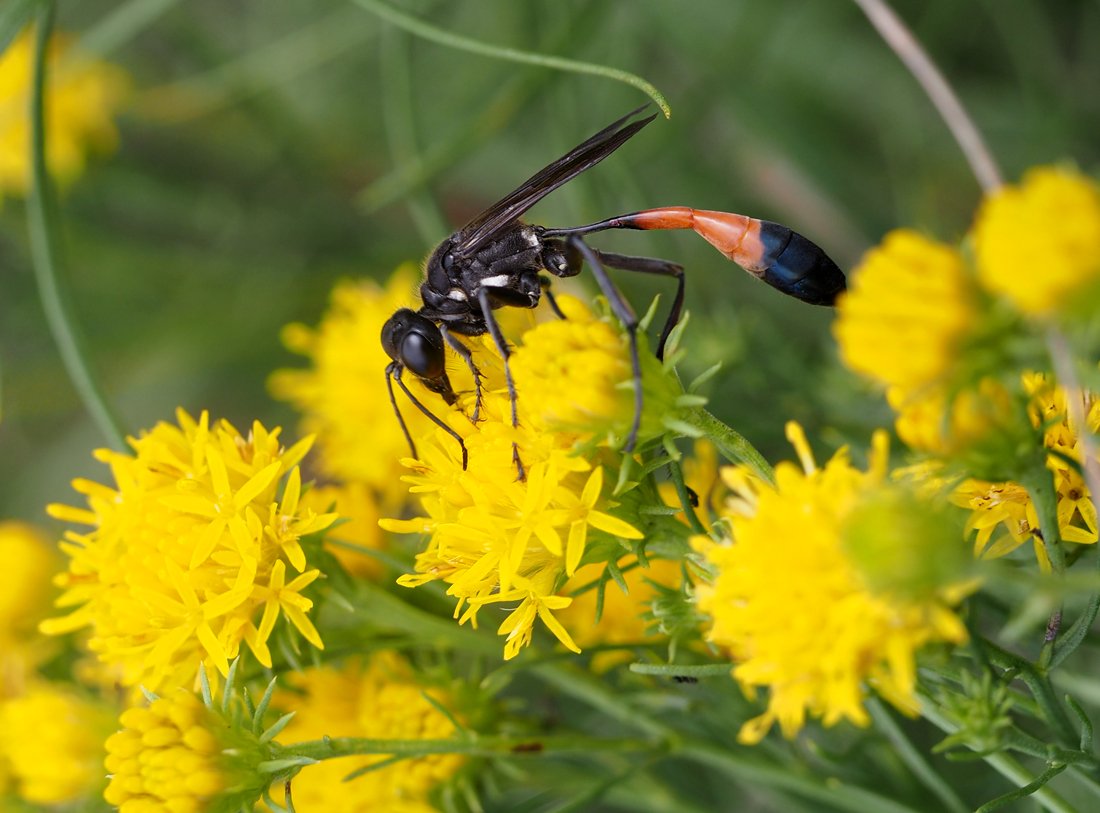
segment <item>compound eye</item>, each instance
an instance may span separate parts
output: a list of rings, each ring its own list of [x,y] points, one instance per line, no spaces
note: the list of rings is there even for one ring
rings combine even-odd
[[[442,346],[432,341],[430,337],[415,331],[407,334],[401,345],[400,361],[409,370],[421,378],[434,379],[440,377],[444,372],[444,355]]]

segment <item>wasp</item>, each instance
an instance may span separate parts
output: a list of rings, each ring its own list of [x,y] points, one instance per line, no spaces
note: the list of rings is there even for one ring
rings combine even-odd
[[[737,214],[676,206],[648,209],[566,229],[524,223],[520,218],[541,199],[606,158],[656,118],[656,113],[642,117],[645,105],[604,128],[544,168],[444,240],[430,255],[420,292],[420,309],[401,308],[382,327],[381,342],[392,362],[385,368],[389,398],[414,458],[417,450],[398,408],[393,381],[419,410],[454,438],[461,447],[464,469],[468,461],[463,438],[416,398],[401,378],[406,369],[451,406],[458,400],[445,369],[445,348],[450,347],[472,372],[476,399],[470,420],[477,422],[481,405],[481,376],[469,349],[458,337],[490,336],[500,354],[510,400],[512,426],[517,426],[517,394],[509,367],[509,348],[493,312],[503,307],[535,308],[544,293],[558,317],[562,316],[550,291],[551,277],[575,277],[587,263],[608,305],[627,331],[634,387],[634,418],[623,448],[629,453],[635,448],[642,410],[641,369],[637,339],[638,317],[608,276],[607,268],[672,277],[677,288],[655,352],[662,359],[667,339],[682,314],[685,279],[683,266],[666,260],[617,254],[594,249],[583,239],[589,234],[612,229],[692,229],[749,273],[786,294],[813,305],[832,305],[846,286],[844,274],[819,246],[786,226]],[[513,443],[513,460],[521,481],[525,473],[518,448]]]

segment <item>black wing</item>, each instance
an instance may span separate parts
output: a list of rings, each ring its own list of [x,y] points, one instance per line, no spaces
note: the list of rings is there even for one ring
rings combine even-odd
[[[649,106],[644,105],[609,125],[534,175],[505,197],[480,214],[457,232],[454,251],[458,254],[472,254],[478,250],[499,231],[515,222],[519,217],[541,199],[570,180],[607,157],[656,117],[656,113],[642,119],[627,123]]]

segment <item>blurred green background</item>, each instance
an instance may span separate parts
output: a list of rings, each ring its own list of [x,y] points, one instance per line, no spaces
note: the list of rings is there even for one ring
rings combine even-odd
[[[289,321],[318,322],[333,282],[343,276],[385,277],[400,261],[421,259],[448,232],[591,133],[645,100],[637,90],[606,80],[495,61],[413,38],[352,3],[325,0],[148,2],[63,2],[58,25],[107,45],[106,57],[128,69],[135,87],[116,155],[100,161],[64,196],[63,214],[75,308],[105,388],[131,433],[172,416],[174,408],[206,409],[245,428],[253,418],[292,429],[296,417],[266,394],[265,379],[275,368],[302,363],[279,345],[279,329]],[[476,2],[402,2],[399,7],[439,26],[487,42],[605,64],[640,74],[660,88],[673,108],[602,165],[555,193],[531,212],[532,221],[565,226],[661,204],[723,209],[783,222],[817,241],[847,269],[892,226],[910,225],[951,241],[965,233],[980,194],[967,166],[929,102],[853,3],[745,0],[586,2],[582,0],[480,0]],[[751,279],[690,233],[601,234],[593,243],[606,249],[673,259],[689,268],[686,378],[720,361],[724,367],[706,388],[716,412],[773,458],[789,455],[781,428],[792,417],[806,424],[818,447],[865,443],[870,427],[889,423],[882,401],[840,369],[829,330],[831,314],[784,297]],[[905,0],[893,4],[930,51],[977,121],[1010,180],[1030,165],[1067,159],[1095,172],[1100,151],[1100,5],[1094,0]],[[71,477],[102,474],[88,453],[104,442],[79,404],[48,333],[31,274],[24,207],[9,199],[0,210],[0,363],[3,417],[0,427],[0,516],[42,521],[44,502],[71,499]],[[669,285],[619,274],[618,281],[639,310]],[[143,13],[147,23],[124,30]]]

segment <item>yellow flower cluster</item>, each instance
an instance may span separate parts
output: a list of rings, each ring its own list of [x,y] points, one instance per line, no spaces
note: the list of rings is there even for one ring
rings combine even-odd
[[[111,779],[103,796],[108,803],[119,808],[120,813],[206,813],[230,787],[230,778],[223,755],[224,745],[219,739],[225,722],[191,692],[176,690],[167,696],[154,700],[149,707],[135,707],[125,710],[119,719],[122,729],[106,739],[107,756],[104,764]]]
[[[848,291],[839,301],[835,332],[845,364],[885,387],[890,404],[898,414],[897,431],[912,448],[940,455],[957,454],[988,434],[990,426],[1007,419],[1009,395],[995,377],[1012,364],[1005,360],[1013,343],[1013,318],[1068,319],[1093,312],[1100,278],[1100,186],[1093,180],[1066,168],[1043,167],[1030,171],[1019,186],[1006,186],[991,194],[978,212],[972,235],[972,263],[964,253],[905,229],[892,232],[861,262]]]
[[[611,440],[608,428],[628,426],[633,414],[632,398],[619,399],[615,394],[630,382],[630,368],[623,336],[602,334],[603,321],[577,301],[563,296],[560,304],[571,316],[566,321],[541,323],[525,333],[511,363],[515,379],[535,388],[535,397],[518,382],[519,427],[511,427],[508,393],[498,387],[487,390],[477,426],[456,410],[446,415],[451,427],[463,437],[469,453],[469,467],[463,470],[460,450],[452,437],[438,428],[418,442],[421,459],[410,462],[413,473],[404,478],[418,496],[425,515],[411,520],[382,520],[388,531],[430,533],[429,546],[417,556],[415,574],[402,577],[398,582],[409,587],[440,579],[448,584],[448,594],[457,598],[456,618],[476,624],[478,612],[488,604],[515,605],[497,631],[506,637],[505,658],[511,658],[530,642],[536,617],[569,649],[580,651],[554,614],[572,601],[558,592],[565,579],[574,574],[584,554],[590,529],[625,539],[641,539],[640,531],[609,511],[615,506],[605,488],[604,463],[600,454],[574,455],[578,443]],[[581,415],[593,416],[594,424],[574,425],[572,431],[542,429],[569,414],[568,422]],[[547,345],[560,342],[566,362],[543,369]],[[624,377],[616,383],[603,374],[590,379],[569,361],[575,357],[582,370],[615,371]],[[490,372],[495,368],[487,347],[474,347],[477,364]],[[512,452],[515,443],[526,475],[519,480]],[[662,400],[649,403],[661,426]],[[598,347],[588,344],[593,335],[606,336]]]
[[[329,665],[305,669],[289,676],[293,691],[277,691],[273,703],[278,709],[296,714],[280,736],[290,741],[318,740],[324,737],[356,737],[409,740],[450,738],[457,735],[451,722],[424,696],[425,690],[444,707],[451,705],[447,693],[419,685],[406,661],[393,654],[381,654],[364,663],[356,659],[341,666]],[[436,808],[428,800],[433,789],[453,775],[466,762],[462,756],[442,754],[402,760],[383,768],[367,771],[350,781],[343,781],[348,774],[388,760],[387,755],[329,760],[306,768],[293,780],[292,795],[297,809],[352,813],[369,809],[378,813],[435,813]],[[282,787],[272,787],[272,796],[280,800]]]
[[[126,75],[117,67],[76,54],[71,46],[71,37],[55,34],[49,45],[47,55],[49,83],[46,93],[46,153],[48,165],[55,179],[63,185],[71,182],[82,173],[89,153],[111,151],[119,138],[112,119],[125,98],[128,82]],[[27,30],[18,36],[0,56],[0,200],[6,193],[25,197],[30,185],[31,136],[28,114],[32,82],[33,31]]]
[[[858,517],[858,538],[881,537],[865,526],[867,517],[881,517],[886,526],[899,520],[894,511],[868,511],[866,507],[886,498],[892,507],[900,503],[888,485],[885,434],[876,435],[869,468],[865,473],[853,467],[843,449],[822,468],[817,468],[800,428],[791,423],[787,432],[802,461],[802,468],[786,462],[777,466],[775,486],[763,483],[743,468],[725,468],[722,474],[731,491],[724,515],[733,536],[729,544],[717,544],[705,536],[696,540],[716,573],[712,583],[698,588],[698,607],[712,619],[708,639],[728,651],[736,664],[732,674],[750,697],[761,687],[769,690],[767,711],[744,724],[738,738],[745,743],[758,743],[777,721],[786,736],[793,736],[811,715],[830,725],[844,719],[866,726],[869,718],[863,706],[866,684],[902,710],[915,710],[915,652],[934,640],[959,644],[967,638],[964,628],[949,606],[961,598],[961,589],[951,585],[920,591],[872,589],[873,580],[859,567],[867,560],[866,551],[853,551],[851,522]],[[783,540],[783,575],[776,579],[776,540]],[[917,538],[903,543],[928,544],[937,541]]]
[[[72,486],[88,500],[88,508],[50,505],[53,517],[92,527],[88,533],[67,532],[62,548],[71,561],[60,582],[65,589],[58,606],[77,608],[67,616],[42,623],[43,632],[56,635],[90,626],[89,648],[116,670],[123,685],[154,689],[192,684],[200,660],[224,673],[244,640],[261,665],[272,666],[267,641],[279,617],[285,617],[308,642],[321,649],[322,642],[307,614],[313,603],[301,592],[321,574],[308,568],[300,538],[325,529],[336,517],[299,508],[301,481],[298,465],[313,441],[306,439],[287,449],[281,446],[278,428],[270,432],[256,422],[246,438],[225,420],[211,426],[205,411],[197,421],[180,409],[178,426],[164,423],[131,442],[133,455],[101,449],[95,456],[111,468],[115,487],[78,478]],[[300,575],[287,580],[287,565]],[[285,478],[281,500],[275,495]]]
[[[1031,398],[1031,418],[1035,428],[1042,428],[1045,448],[1049,450],[1047,465],[1053,475],[1061,540],[1082,544],[1095,544],[1098,538],[1096,509],[1080,469],[1084,458],[1079,430],[1070,423],[1066,390],[1055,385],[1042,374],[1024,375],[1024,388]],[[967,479],[954,490],[952,498],[957,504],[971,510],[967,531],[975,531],[975,554],[990,557],[1004,556],[1032,540],[1040,567],[1049,573],[1051,565],[1043,542],[1036,534],[1039,529],[1039,520],[1028,490],[1021,484]],[[1100,400],[1086,393],[1083,409],[1089,432],[1096,433],[1100,428]]]
[[[1019,186],[1006,186],[989,197],[979,210],[974,229],[974,247],[979,278],[985,287],[1008,298],[1023,312],[1036,315],[1049,314],[1063,307],[1078,308],[1071,300],[1100,279],[1100,188],[1093,180],[1062,167],[1039,167],[1028,172]],[[1095,304],[1094,297],[1087,297],[1090,303]]]

